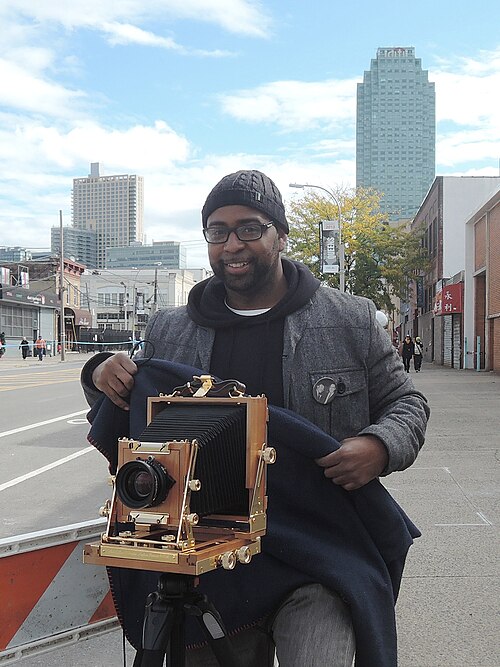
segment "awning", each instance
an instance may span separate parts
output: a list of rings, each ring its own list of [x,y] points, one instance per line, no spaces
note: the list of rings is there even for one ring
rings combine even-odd
[[[73,320],[75,326],[91,327],[92,323],[92,316],[90,311],[82,309],[75,308],[71,308],[66,306],[64,310],[65,312],[65,320]]]

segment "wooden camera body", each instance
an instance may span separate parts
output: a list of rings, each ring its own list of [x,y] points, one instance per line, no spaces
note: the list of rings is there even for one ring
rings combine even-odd
[[[216,384],[211,376],[200,376],[167,396],[149,397],[147,401],[147,426],[139,439],[121,438],[118,442],[118,463],[116,475],[112,476],[113,496],[100,511],[109,518],[100,542],[85,545],[83,562],[118,567],[197,575],[222,567],[232,569],[238,562],[247,563],[260,551],[260,540],[266,530],[266,465],[275,461],[275,450],[267,445],[268,400],[263,396],[251,397],[243,394],[240,384],[233,381]]]

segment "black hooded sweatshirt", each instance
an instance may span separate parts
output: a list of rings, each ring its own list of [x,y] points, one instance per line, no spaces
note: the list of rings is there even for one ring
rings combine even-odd
[[[321,284],[303,264],[283,258],[283,268],[288,287],[287,293],[276,305],[265,313],[253,316],[242,316],[231,311],[225,304],[226,292],[223,282],[215,276],[198,284],[190,292],[188,302],[188,315],[198,325],[215,329],[216,333],[210,364],[210,372],[221,379],[235,379],[245,384],[247,393],[251,395],[265,394],[272,405],[283,406],[282,358],[283,354],[283,334],[285,317],[306,304]]]

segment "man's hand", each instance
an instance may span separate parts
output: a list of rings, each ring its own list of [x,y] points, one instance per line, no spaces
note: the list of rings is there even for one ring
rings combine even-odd
[[[128,410],[129,406],[126,400],[129,395],[134,383],[134,376],[137,371],[137,365],[130,359],[126,353],[120,352],[110,357],[94,369],[92,376],[92,380],[96,388],[101,391],[109,397],[111,401],[124,410]]]
[[[388,462],[388,453],[382,441],[374,435],[362,435],[344,439],[339,449],[319,459],[316,459],[316,463],[325,469],[324,473],[326,477],[331,479],[333,483],[342,486],[345,490],[350,491],[360,488],[381,474]]]

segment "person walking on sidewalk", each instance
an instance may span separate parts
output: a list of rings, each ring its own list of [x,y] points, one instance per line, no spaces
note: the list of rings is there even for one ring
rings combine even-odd
[[[423,347],[421,339],[418,335],[415,339],[414,348],[414,364],[415,372],[420,372],[423,358]]]
[[[29,343],[25,336],[24,336],[19,346],[19,348],[22,352],[22,357],[24,361],[27,357],[29,352]]]
[[[401,355],[402,357],[405,371],[408,373],[410,372],[410,363],[412,358],[414,354],[414,344],[411,337],[408,335],[406,335],[403,342]]]
[[[35,342],[35,347],[37,355],[38,355],[39,361],[43,361],[43,355],[45,354],[46,346],[46,341],[39,335]]]

